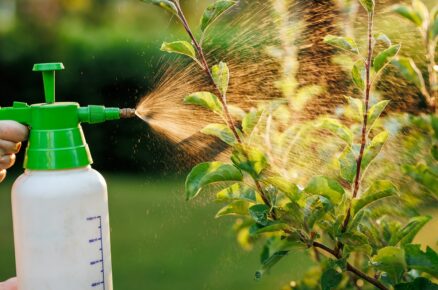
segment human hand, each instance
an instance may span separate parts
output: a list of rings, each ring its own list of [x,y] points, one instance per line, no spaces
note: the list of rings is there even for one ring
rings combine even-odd
[[[13,121],[0,121],[0,183],[4,180],[6,176],[6,170],[13,166],[15,162],[16,158],[15,154],[18,153],[21,147],[21,142],[27,139],[28,133],[28,128],[25,126]],[[0,285],[0,290],[4,290],[1,287]],[[5,288],[8,289],[16,289],[14,288]]]
[[[17,290],[18,288],[17,284],[17,280],[15,277],[4,282],[0,282],[0,290]]]

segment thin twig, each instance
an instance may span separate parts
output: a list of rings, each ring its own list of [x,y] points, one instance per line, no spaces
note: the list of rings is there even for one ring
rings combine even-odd
[[[372,11],[368,13],[368,50],[365,69],[366,69],[366,83],[364,105],[365,111],[364,109],[363,122],[361,136],[361,145],[359,154],[356,165],[357,165],[352,198],[353,199],[357,198],[359,192],[361,181],[362,164],[367,141],[368,120],[369,104],[372,83],[371,80],[371,65],[373,53],[372,37],[373,29],[373,22],[374,12]],[[346,232],[349,223],[351,218],[351,203],[350,203],[341,229],[342,233]],[[338,241],[335,251],[339,254],[343,247],[342,243]]]

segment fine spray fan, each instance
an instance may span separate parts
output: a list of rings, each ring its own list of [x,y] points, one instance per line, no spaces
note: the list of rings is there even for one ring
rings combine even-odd
[[[135,109],[107,108],[100,106],[81,107],[75,102],[55,102],[55,71],[65,69],[61,63],[35,64],[33,71],[42,71],[46,103],[30,105],[15,101],[13,107],[0,108],[0,120],[13,120],[28,126],[30,130],[29,140],[24,163],[25,172],[15,182],[12,189],[12,203],[16,265],[19,290],[39,290],[52,289],[75,290],[97,289],[112,290],[112,280],[107,185],[101,174],[91,168],[92,158],[80,124],[85,123],[95,124],[111,120],[135,117]]]

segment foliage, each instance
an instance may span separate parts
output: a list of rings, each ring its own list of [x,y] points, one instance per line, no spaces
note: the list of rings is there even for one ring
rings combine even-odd
[[[428,70],[428,76],[429,83],[427,87],[425,80],[427,75],[422,73],[415,62],[410,58],[404,57],[400,57],[393,60],[394,65],[399,69],[401,75],[408,81],[416,86],[420,91],[427,105],[438,113],[438,73],[436,69],[435,56],[438,40],[438,5],[437,5],[429,11],[424,3],[420,0],[413,0],[411,5],[406,5],[400,4],[392,7],[392,11],[413,24],[417,28],[421,35],[426,53]]]
[[[313,276],[319,278],[319,282],[305,279],[296,283],[295,289],[355,289],[358,278],[368,283],[362,289],[432,289],[437,286],[428,279],[436,274],[434,267],[438,254],[429,248],[424,252],[417,246],[412,244],[414,238],[431,217],[418,215],[407,220],[406,216],[384,209],[378,210],[386,201],[398,199],[399,190],[391,180],[367,178],[371,167],[379,158],[390,134],[377,125],[389,102],[385,100],[371,104],[371,95],[385,68],[396,60],[402,46],[392,43],[387,35],[373,33],[374,13],[376,4],[374,0],[360,0],[363,10],[369,16],[365,51],[350,37],[328,35],[323,39],[326,43],[350,54],[355,61],[350,75],[361,98],[349,97],[349,105],[355,116],[354,121],[348,124],[332,118],[325,118],[316,124],[291,124],[294,114],[305,106],[306,100],[297,108],[294,104],[301,90],[312,91],[305,87],[300,87],[295,78],[296,68],[283,71],[285,77],[279,83],[286,99],[272,101],[246,112],[240,123],[236,122],[230,113],[227,94],[231,72],[224,61],[210,67],[202,47],[202,41],[195,38],[185,18],[178,1],[174,0],[177,15],[191,39],[195,54],[188,54],[199,63],[215,88],[215,92],[195,92],[184,99],[186,103],[200,106],[220,116],[224,124],[210,124],[201,132],[217,137],[231,147],[230,162],[224,163],[215,161],[199,164],[189,174],[186,181],[186,195],[189,200],[197,197],[203,189],[214,183],[216,187],[209,187],[215,193],[217,200],[226,204],[215,216],[239,216],[238,236],[243,231],[249,233],[243,243],[264,242],[264,247],[261,256],[261,268],[256,273],[256,279],[260,278],[290,253],[303,248],[313,255],[318,266]],[[314,176],[304,183],[299,183],[287,174],[287,168],[295,166],[288,163],[276,164],[276,156],[285,154],[295,142],[280,143],[290,136],[296,137],[302,129],[306,130],[311,126],[339,139],[341,149],[336,156],[336,174]],[[209,16],[214,21],[226,10],[234,6],[237,2],[219,0],[206,10],[200,28],[202,36],[206,29]],[[297,56],[293,46],[287,54],[279,53],[279,47],[271,47],[267,50],[273,57],[280,56],[293,59]],[[184,50],[171,50],[177,53],[187,55]],[[315,96],[310,93],[303,99],[308,100]],[[290,35],[283,35],[284,41],[288,42]],[[437,156],[437,150],[434,146],[432,153]]]

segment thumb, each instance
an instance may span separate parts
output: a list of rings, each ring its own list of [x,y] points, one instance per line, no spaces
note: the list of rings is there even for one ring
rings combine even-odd
[[[2,283],[0,283],[0,290],[16,290],[18,289],[17,280],[16,278],[12,278]]]

